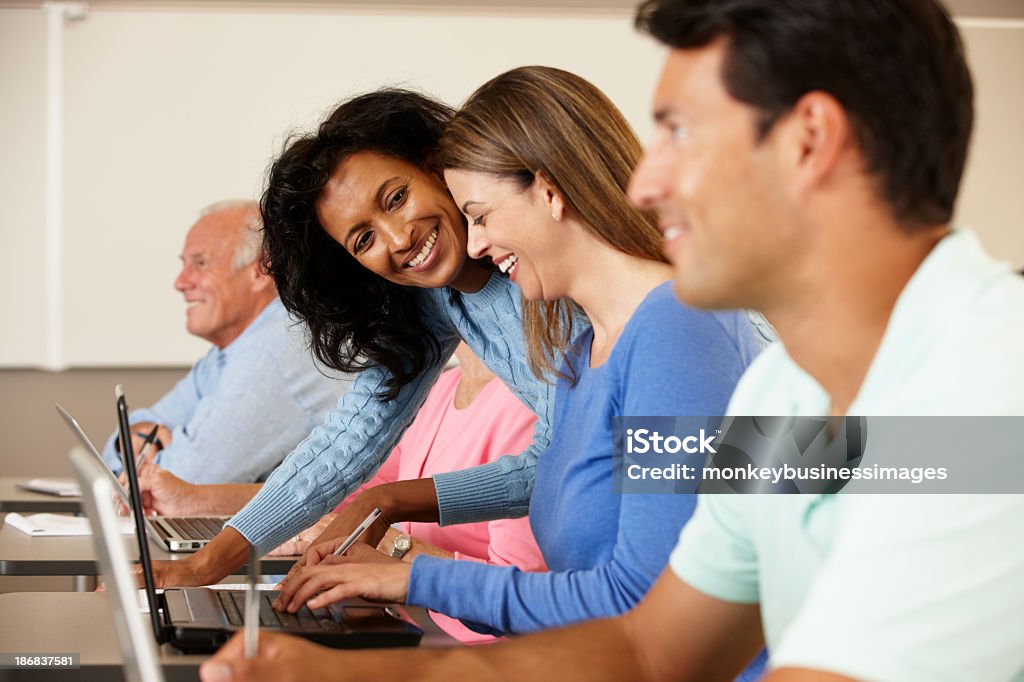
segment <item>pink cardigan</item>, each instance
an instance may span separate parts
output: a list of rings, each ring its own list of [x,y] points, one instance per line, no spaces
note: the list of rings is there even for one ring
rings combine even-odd
[[[536,417],[509,390],[499,379],[492,379],[466,409],[459,410],[452,404],[462,371],[457,367],[440,376],[414,420],[377,474],[357,491],[393,481],[429,477],[435,474],[463,469],[494,461],[502,455],[520,453],[531,443]],[[418,539],[454,553],[455,558],[500,566],[513,565],[525,571],[545,571],[546,566],[530,529],[528,517],[442,527],[432,523],[406,522],[398,524],[402,531]],[[431,616],[441,628],[464,643],[495,641],[493,637],[474,633],[457,620],[431,611]]]

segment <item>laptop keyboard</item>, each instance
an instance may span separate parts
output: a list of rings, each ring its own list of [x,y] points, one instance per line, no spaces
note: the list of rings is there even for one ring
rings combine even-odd
[[[319,629],[327,631],[339,631],[343,628],[330,615],[328,609],[322,608],[311,610],[304,605],[296,614],[275,611],[271,605],[277,596],[276,592],[260,591],[259,596],[260,627],[291,629]],[[230,625],[240,626],[244,625],[245,591],[215,590],[223,607]]]
[[[163,520],[180,535],[184,538],[190,540],[212,540],[223,528],[224,521],[218,518],[184,517],[165,517]]]

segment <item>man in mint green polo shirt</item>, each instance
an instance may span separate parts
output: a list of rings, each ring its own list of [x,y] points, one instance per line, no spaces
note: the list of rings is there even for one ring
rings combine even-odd
[[[776,328],[781,342],[762,353],[741,380],[728,410],[734,415],[1024,415],[1024,281],[986,255],[974,234],[950,226],[972,125],[972,87],[956,28],[936,0],[648,0],[639,11],[638,24],[670,47],[654,100],[657,133],[631,183],[630,195],[640,207],[658,209],[678,296],[692,306],[759,309]],[[668,567],[642,602],[623,617],[574,626],[483,648],[393,653],[331,652],[286,637],[261,637],[260,657],[246,660],[238,637],[202,669],[203,680],[268,679],[319,672],[322,679],[601,680],[729,680],[766,644],[772,682],[867,680],[1014,680],[1024,671],[1024,496],[1020,495],[705,495],[682,535]]]

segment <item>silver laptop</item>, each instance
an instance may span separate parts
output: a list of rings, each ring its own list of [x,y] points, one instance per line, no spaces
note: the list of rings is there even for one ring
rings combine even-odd
[[[104,579],[124,664],[124,677],[130,682],[163,682],[164,678],[159,662],[158,653],[153,636],[140,611],[135,577],[121,536],[118,518],[110,502],[116,490],[102,472],[110,472],[105,465],[79,450],[70,454],[71,461],[82,490],[85,509],[93,528],[93,541]]]
[[[204,546],[223,528],[224,524],[230,517],[181,517],[143,516],[151,538],[165,549],[172,552],[193,552]],[[101,454],[75,419],[60,405],[56,403],[56,409],[82,445],[102,466],[113,488],[113,492],[118,495],[126,508],[132,509],[127,492],[107,466]]]

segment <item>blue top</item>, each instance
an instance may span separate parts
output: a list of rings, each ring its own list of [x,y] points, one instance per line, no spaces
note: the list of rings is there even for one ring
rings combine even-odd
[[[395,399],[383,402],[377,397],[390,374],[376,364],[358,373],[350,391],[341,398],[335,410],[286,458],[255,497],[228,523],[261,551],[267,551],[313,523],[372,476],[393,448],[414,416],[460,339],[538,416],[533,444],[521,457],[509,457],[465,471],[434,476],[443,524],[522,516],[527,514],[537,456],[548,444],[550,413],[554,387],[537,379],[528,367],[521,323],[520,292],[506,277],[494,274],[479,292],[466,294],[449,289],[415,289],[420,316],[426,329],[438,340],[442,352],[419,376],[403,387]]]
[[[550,571],[546,573],[525,573],[513,567],[499,567],[420,556],[413,561],[407,602],[509,633],[521,633],[622,613],[637,604],[663,570],[682,526],[692,514],[696,501],[693,495],[617,494],[612,491],[613,463],[612,417],[621,416],[723,415],[736,382],[761,347],[756,333],[744,313],[710,313],[683,307],[673,296],[670,282],[655,288],[633,314],[603,366],[588,367],[593,332],[589,330],[574,343],[569,358],[577,379],[575,386],[562,379],[557,385],[552,442],[537,466],[537,479],[530,511],[531,526]]]
[[[278,298],[266,306],[249,326],[225,349],[214,347],[193,366],[187,375],[153,406],[132,411],[130,422],[158,422],[172,430],[172,442],[155,458],[158,464],[184,480],[196,483],[251,482],[265,479],[298,442],[323,420],[351,382],[325,376],[310,354],[302,327],[290,318]],[[106,462],[117,473],[123,468],[111,435],[102,451]]]

